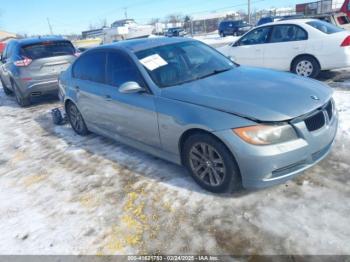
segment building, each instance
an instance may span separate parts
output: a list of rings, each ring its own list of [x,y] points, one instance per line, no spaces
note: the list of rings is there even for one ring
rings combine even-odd
[[[0,31],[0,42],[2,42],[6,41],[10,39],[17,38],[17,35],[13,33],[11,33],[4,31]]]
[[[101,29],[95,29],[84,31],[82,33],[82,37],[83,39],[94,38],[103,37],[104,33],[103,34],[104,28],[99,28]]]
[[[296,13],[299,14],[312,15],[343,11],[342,12],[346,13],[350,12],[349,11],[349,2],[350,0],[320,0],[312,2],[308,3],[298,4],[296,6]]]
[[[0,54],[4,51],[7,42],[12,39],[17,38],[17,35],[13,33],[11,33],[4,31],[0,31]]]

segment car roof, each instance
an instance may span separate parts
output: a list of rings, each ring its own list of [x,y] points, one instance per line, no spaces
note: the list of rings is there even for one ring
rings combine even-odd
[[[259,27],[269,26],[273,25],[294,24],[299,25],[304,24],[308,22],[315,21],[320,21],[317,19],[287,19],[289,20],[274,21],[276,22],[267,23],[260,26]]]
[[[98,47],[96,48],[99,49],[109,49],[118,48],[127,49],[133,52],[137,52],[143,50],[165,45],[184,42],[197,41],[189,38],[177,37],[168,38],[170,37],[153,37],[151,38],[146,38],[130,40],[125,40],[111,44]]]
[[[36,37],[30,38],[18,39],[14,40],[21,45],[29,45],[43,42],[54,41],[60,41],[64,40],[69,41],[60,36],[46,36],[44,37]]]

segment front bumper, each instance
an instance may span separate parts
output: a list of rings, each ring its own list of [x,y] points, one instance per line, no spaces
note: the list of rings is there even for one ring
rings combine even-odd
[[[299,139],[285,143],[266,146],[257,146],[249,144],[245,142],[230,130],[220,131],[215,133],[227,146],[233,154],[238,164],[241,173],[243,188],[252,189],[262,188],[282,183],[293,178],[305,170],[316,164],[328,155],[330,151],[335,138],[338,126],[338,115],[334,109],[334,117],[320,129],[316,131],[309,132],[304,122],[302,121],[293,124],[299,135]]]

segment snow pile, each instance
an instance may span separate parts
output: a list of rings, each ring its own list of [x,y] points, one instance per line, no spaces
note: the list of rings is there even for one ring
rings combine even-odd
[[[193,38],[195,39],[203,42],[214,47],[219,47],[225,45],[230,44],[238,40],[239,38],[240,37],[229,36],[225,37],[221,37],[216,33],[217,34],[212,34],[200,36],[194,36]]]

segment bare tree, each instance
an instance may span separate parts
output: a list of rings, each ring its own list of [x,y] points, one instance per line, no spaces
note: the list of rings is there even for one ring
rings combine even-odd
[[[180,14],[169,14],[166,18],[166,19],[169,23],[173,23],[174,24],[180,22],[182,22],[184,19],[182,15]]]
[[[148,24],[150,25],[154,25],[160,22],[160,19],[158,18],[152,18],[149,22]]]
[[[101,28],[108,27],[108,22],[106,18],[102,19],[100,19],[100,23],[99,23]]]

